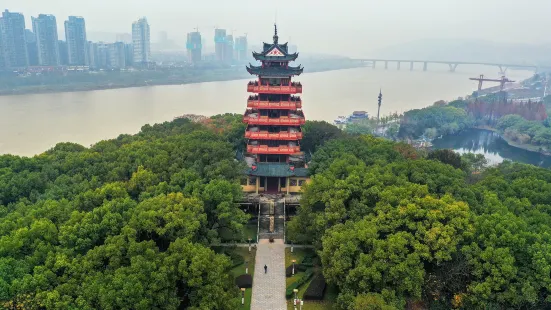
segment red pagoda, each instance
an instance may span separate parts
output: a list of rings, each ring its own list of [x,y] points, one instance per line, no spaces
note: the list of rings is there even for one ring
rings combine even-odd
[[[297,95],[302,93],[302,85],[298,82],[293,82],[291,77],[300,75],[304,69],[300,66],[290,66],[289,62],[297,60],[298,53],[289,54],[287,43],[279,45],[276,25],[272,43],[264,43],[262,53],[253,52],[253,56],[256,60],[262,62],[260,66],[249,65],[246,69],[250,74],[258,77],[256,81],[247,84],[247,91],[254,94],[249,96],[246,111],[243,120],[247,125],[245,136],[247,143],[245,158],[249,167],[247,182],[242,185],[245,192],[266,193],[297,193],[307,179],[307,172],[304,161],[304,155],[301,151],[300,144],[303,135],[301,127],[305,122],[301,98]]]

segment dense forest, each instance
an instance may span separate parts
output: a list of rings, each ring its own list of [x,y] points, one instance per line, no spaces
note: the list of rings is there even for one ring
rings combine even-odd
[[[405,112],[400,128],[399,136],[402,138],[417,138],[423,135],[429,139],[433,139],[442,135],[455,134],[467,128],[474,126],[475,122],[474,118],[466,111],[467,102],[462,100],[457,100],[449,103],[442,102],[438,102],[429,107],[421,109],[416,109]]]
[[[289,227],[295,242],[314,244],[320,256],[324,275],[328,283],[337,286],[339,293],[337,305],[339,309],[511,309],[548,309],[551,289],[551,171],[527,165],[505,162],[495,167],[485,168],[483,156],[467,155],[463,157],[448,150],[433,151],[424,158],[409,146],[367,136],[359,136],[330,140],[314,154],[311,167],[313,180],[305,189],[297,217],[290,222]]]
[[[213,251],[211,244],[220,242],[223,235],[241,235],[249,217],[234,202],[241,198],[239,183],[244,166],[234,158],[242,145],[243,126],[238,115],[219,115],[197,124],[183,119],[145,127],[139,133],[99,142],[89,148],[70,143],[61,143],[42,154],[29,158],[8,155],[0,156],[0,306],[10,309],[237,309],[240,303],[239,292],[229,272],[232,262],[228,256]],[[487,167],[482,156],[460,155],[445,149],[422,154],[406,144],[397,143],[367,135],[350,135],[324,122],[309,122],[305,127],[304,145],[313,155],[309,168],[313,181],[305,186],[298,214],[290,221],[288,238],[297,243],[314,245],[324,278],[338,293],[336,308],[341,309],[547,309],[551,294],[551,171],[527,165],[506,162],[494,167]]]
[[[6,155],[0,157],[0,307],[18,309],[237,309],[239,293],[227,271],[231,266],[230,258],[211,251],[209,245],[220,240],[222,233],[240,234],[248,216],[233,203],[241,196],[239,182],[242,168],[235,158],[234,142],[242,127],[233,116],[220,116],[203,125],[181,120],[152,126],[146,125],[137,136],[122,135],[115,139],[100,142],[89,148],[70,143],[61,143],[45,153],[29,158]]]
[[[551,129],[547,121],[543,122],[525,120],[521,115],[508,115],[499,119],[496,125],[496,129],[506,138],[521,145],[528,144],[536,146],[543,150],[551,150]]]

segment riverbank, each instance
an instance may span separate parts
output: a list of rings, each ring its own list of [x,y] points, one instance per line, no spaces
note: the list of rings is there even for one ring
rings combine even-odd
[[[68,73],[62,76],[54,75],[19,77],[4,77],[3,82],[0,78],[0,96],[55,93],[118,89],[167,85],[180,85],[211,82],[229,81],[250,78],[250,74],[245,71],[241,65],[236,67],[215,69],[195,69],[191,68],[181,69],[138,71],[111,71]],[[305,66],[305,73],[311,73],[333,71],[363,67],[361,63],[351,61],[347,59],[335,59],[333,60],[319,60],[307,62]]]
[[[445,136],[440,139],[433,140],[432,149],[450,149],[461,154],[469,153],[485,155],[489,165],[493,165],[498,164],[505,160],[523,163],[545,168],[551,168],[551,156],[544,155],[540,153],[520,148],[509,143],[497,132],[498,131],[478,128],[471,128],[455,134]]]
[[[529,144],[521,144],[516,142],[500,133],[498,129],[488,126],[475,126],[470,128],[466,129],[468,130],[472,130],[473,129],[485,131],[492,132],[496,134],[502,139],[510,146],[513,147],[527,151],[538,153],[547,156],[551,156],[551,152],[547,151],[541,149],[541,147]],[[435,139],[434,138],[432,142],[434,142]]]

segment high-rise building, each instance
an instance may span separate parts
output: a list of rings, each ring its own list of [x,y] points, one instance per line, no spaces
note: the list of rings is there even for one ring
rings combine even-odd
[[[248,49],[248,45],[247,38],[246,36],[236,37],[235,43],[236,59],[241,62],[246,61],[248,57],[248,52],[247,54]]]
[[[133,45],[131,44],[125,44],[125,54],[126,66],[128,67],[133,65]]]
[[[38,49],[35,35],[31,30],[27,29],[25,31],[26,42],[27,44],[27,50],[29,62],[30,67],[31,66],[38,66],[39,62],[38,57]]]
[[[123,69],[127,66],[126,61],[125,44],[122,42],[116,42],[114,43],[109,45],[109,47],[110,67],[114,69]]]
[[[144,17],[133,23],[132,28],[132,33],[133,49],[134,51],[133,56],[133,60],[134,64],[145,64],[151,62],[151,52],[150,45],[151,47],[150,38],[150,27],[145,17]]]
[[[65,23],[65,30],[66,40],[68,48],[68,55],[69,65],[78,66],[83,66],[87,65],[87,59],[88,61],[87,52],[87,41],[85,21],[83,17],[69,16],[69,19]]]
[[[25,67],[29,65],[28,57],[25,27],[25,20],[23,14],[19,13],[13,13],[6,10],[2,13],[2,18],[0,18],[0,42],[3,52],[4,66],[9,68],[14,67]]]
[[[99,42],[97,43],[97,47],[96,60],[95,58],[96,64],[96,68],[100,69],[104,69],[109,67],[110,63],[109,49],[109,45],[103,42]]]
[[[200,62],[202,59],[202,40],[200,32],[196,31],[195,32],[191,32],[187,34],[187,43],[186,43],[188,58],[189,62],[194,63],[194,64]]]
[[[58,35],[56,18],[52,15],[41,14],[36,17],[32,17],[33,31],[36,37],[36,41],[38,53],[38,61],[40,66],[56,66],[60,65],[60,55],[58,43]]]
[[[99,68],[98,67],[97,63],[98,53],[98,47],[97,43],[94,43],[90,41],[88,43],[87,41],[88,59],[88,63],[90,68],[95,69]]]
[[[229,64],[233,62],[234,58],[234,42],[233,35],[227,35],[226,38],[226,44],[224,48],[224,61]]]
[[[6,68],[6,57],[5,53],[6,53],[4,44],[3,40],[2,29],[2,19],[0,16],[0,71],[4,71]]]
[[[67,42],[62,40],[58,40],[59,59],[60,65],[64,65],[65,66],[69,64],[68,53],[68,47]]]
[[[214,35],[215,48],[216,60],[222,62],[225,60],[226,39],[227,38],[226,31],[225,29],[215,29],[215,37]]]

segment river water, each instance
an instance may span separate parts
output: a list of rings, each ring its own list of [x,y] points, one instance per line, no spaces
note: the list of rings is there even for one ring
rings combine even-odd
[[[498,134],[492,131],[475,129],[470,129],[464,131],[459,134],[442,137],[433,141],[433,147],[437,149],[452,149],[461,154],[466,153],[484,154],[490,165],[498,164],[504,160],[509,160],[538,166],[546,168],[551,167],[551,156],[546,156],[538,153],[517,148],[510,145]]]
[[[243,113],[246,106],[246,80],[232,81],[201,83],[195,84],[133,88],[81,92],[7,96],[0,97],[0,154],[9,153],[19,155],[31,156],[47,150],[59,142],[74,142],[87,146],[104,139],[114,138],[122,133],[137,133],[143,124],[167,121],[183,114],[199,114],[208,116],[221,113]],[[378,89],[383,91],[382,115],[425,107],[440,99],[451,100],[475,91],[478,84],[467,78],[484,74],[497,77],[497,69],[492,67],[468,66],[459,66],[455,73],[447,72],[447,65],[435,65],[426,72],[417,67],[415,71],[377,68],[363,68],[304,74],[298,78],[304,86],[303,103],[306,119],[333,121],[337,116],[350,114],[355,110],[366,110],[372,115],[376,115]],[[517,80],[528,78],[533,74],[527,71],[511,71],[508,77]]]

